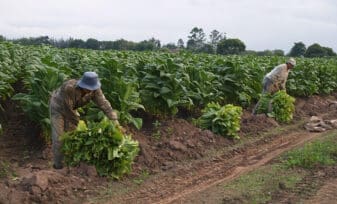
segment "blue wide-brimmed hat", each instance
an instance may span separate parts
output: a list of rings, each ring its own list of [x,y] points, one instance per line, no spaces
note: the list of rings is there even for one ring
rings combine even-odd
[[[85,89],[91,90],[91,91],[99,89],[101,86],[101,84],[98,78],[98,75],[94,72],[85,72],[82,77],[77,83],[78,86]]]

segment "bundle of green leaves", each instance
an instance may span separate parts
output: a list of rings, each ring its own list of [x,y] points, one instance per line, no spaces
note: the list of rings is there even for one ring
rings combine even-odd
[[[282,122],[285,123],[290,122],[293,118],[293,114],[295,110],[295,104],[294,106],[295,98],[287,94],[285,90],[281,90],[272,95],[270,94],[263,94],[260,99],[259,103],[259,107],[257,109],[257,113],[264,113],[269,115],[267,116],[274,117],[278,122]]]
[[[77,165],[82,162],[95,166],[97,171],[100,176],[108,176],[118,179],[124,174],[131,172],[131,166],[135,158],[139,151],[139,146],[138,142],[132,139],[130,135],[123,134],[118,126],[113,122],[104,117],[100,122],[88,122],[88,127],[84,121],[80,121],[76,130],[71,132],[66,133],[60,138],[63,142],[62,150],[64,153],[66,164],[72,166]]]
[[[224,106],[221,106],[217,103],[212,102],[207,104],[207,105],[202,111],[203,115],[197,120],[198,125],[203,129],[208,129],[217,134],[224,136],[228,136],[235,139],[239,139],[238,131],[240,130],[240,123],[242,112],[242,108],[239,106],[235,106],[231,104],[228,104]]]

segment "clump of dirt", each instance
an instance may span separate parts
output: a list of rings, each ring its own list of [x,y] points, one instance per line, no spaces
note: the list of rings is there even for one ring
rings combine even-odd
[[[329,112],[329,98],[331,98],[331,95],[330,97],[326,96],[321,96],[313,95],[315,96],[307,97],[296,98],[295,105],[296,109],[295,110],[295,116],[299,118],[299,117],[316,116],[322,114],[320,113],[325,113]]]
[[[259,134],[267,130],[268,129],[277,127],[279,125],[274,119],[269,117],[264,114],[261,114],[253,115],[249,112],[245,111],[247,112],[244,112],[241,118],[241,122],[240,127],[241,125],[240,131],[240,135],[243,136],[249,135],[254,136]]]
[[[135,139],[139,141],[141,151],[136,161],[136,169],[150,169],[151,171],[166,170],[174,167],[175,163],[187,160],[200,159],[210,148],[216,150],[233,144],[236,142],[231,139],[215,134],[208,130],[202,130],[186,120],[177,118],[162,120],[159,122],[153,118],[151,120],[147,120],[142,130],[140,131],[133,130],[132,133]],[[276,127],[280,125],[272,118],[268,117],[264,114],[253,115],[248,111],[245,110],[241,118],[241,128],[239,133],[240,137],[254,136],[264,132],[268,129]]]
[[[198,159],[204,156],[211,145],[214,148],[227,146],[233,143],[233,141],[215,134],[208,130],[201,130],[185,120],[176,118],[172,119],[169,119],[162,121],[155,127],[145,129],[139,132],[133,130],[134,139],[139,140],[141,152],[136,161],[136,168],[145,168],[152,171],[167,170],[174,167],[175,163],[180,162],[185,160]]]
[[[13,167],[8,171],[15,172],[15,176],[10,175],[0,183],[0,203],[76,203],[80,203],[85,200],[98,194],[98,192],[102,183],[107,183],[106,178],[101,178],[97,176],[97,173],[94,167],[83,164],[77,167],[67,168],[60,170],[56,170],[44,165],[35,165],[40,162],[34,159],[32,162],[24,166],[19,166]]]

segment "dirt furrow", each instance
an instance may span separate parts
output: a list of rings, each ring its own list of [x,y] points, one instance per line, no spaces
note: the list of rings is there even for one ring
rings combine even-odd
[[[145,183],[138,190],[113,198],[108,203],[179,203],[183,200],[188,200],[188,197],[193,195],[219,183],[229,181],[245,173],[253,170],[265,164],[282,153],[297,146],[301,145],[322,135],[318,133],[309,133],[301,129],[290,134],[288,133],[281,134],[274,137],[269,141],[261,140],[249,145],[241,150],[233,150],[231,154],[227,153],[221,156],[208,161],[203,161],[187,167],[186,166],[175,170],[173,174],[162,175],[154,181]]]

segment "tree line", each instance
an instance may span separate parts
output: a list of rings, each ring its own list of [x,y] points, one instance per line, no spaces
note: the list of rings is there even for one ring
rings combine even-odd
[[[12,39],[6,39],[4,36],[0,35],[0,42],[5,40],[10,41],[24,45],[43,45],[41,44],[51,45],[60,48],[78,48],[98,50],[121,50],[144,51],[155,51],[159,50],[175,52],[181,50],[185,50],[196,53],[220,54],[225,55],[246,55],[269,56],[277,55],[278,56],[309,57],[325,57],[336,56],[336,54],[332,48],[322,46],[317,43],[312,44],[306,48],[305,44],[302,42],[295,42],[289,53],[285,54],[283,50],[279,49],[259,51],[250,50],[246,50],[246,46],[244,42],[236,38],[227,38],[226,33],[222,33],[216,30],[211,31],[211,32],[207,38],[205,33],[202,28],[194,27],[190,32],[186,44],[181,38],[175,43],[169,43],[162,46],[160,40],[153,38],[138,42],[128,41],[124,39],[120,39],[113,41],[102,41],[92,38],[86,40],[70,38],[65,40],[63,39],[53,39],[46,36]]]

